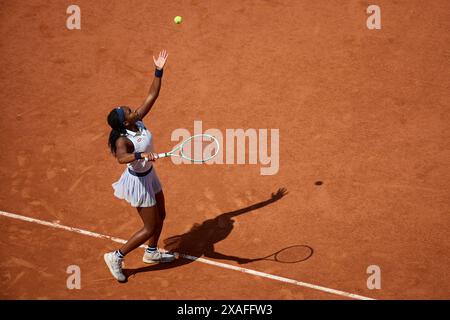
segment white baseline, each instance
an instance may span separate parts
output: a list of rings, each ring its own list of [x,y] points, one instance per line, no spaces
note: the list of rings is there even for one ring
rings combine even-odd
[[[257,276],[291,284],[324,292],[349,298],[363,300],[375,300],[375,299],[334,289],[299,281],[287,278],[269,274],[262,272],[213,261],[198,257],[175,253],[182,257],[191,260],[223,268],[237,271],[250,274]],[[102,239],[107,239],[119,243],[126,243],[127,241],[122,239],[72,227],[62,225],[58,223],[50,222],[16,214],[0,211],[0,216],[4,216],[10,218],[25,221],[42,225],[58,229],[62,229],[68,231]],[[139,247],[145,247],[143,244]]]

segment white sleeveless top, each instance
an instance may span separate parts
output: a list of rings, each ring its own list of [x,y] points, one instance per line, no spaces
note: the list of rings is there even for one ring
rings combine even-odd
[[[133,143],[134,147],[134,152],[153,152],[153,146],[152,135],[146,128],[142,121],[137,121],[136,125],[140,132],[134,132],[126,129],[127,134],[125,136]],[[149,170],[153,166],[151,161],[146,162],[145,159],[140,159],[127,164],[128,168],[136,172],[144,172]]]

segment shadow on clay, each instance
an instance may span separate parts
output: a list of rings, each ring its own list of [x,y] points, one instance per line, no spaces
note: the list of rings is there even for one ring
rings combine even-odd
[[[187,232],[183,234],[170,237],[164,240],[165,250],[196,257],[204,257],[212,259],[217,259],[234,261],[241,265],[255,261],[263,260],[260,258],[252,259],[230,255],[226,255],[215,251],[214,244],[226,238],[233,230],[234,218],[240,215],[259,209],[277,201],[288,194],[286,188],[280,188],[276,193],[272,193],[271,197],[268,199],[244,208],[221,214],[213,219],[209,219],[200,224],[196,224]],[[175,262],[156,264],[134,269],[123,269],[124,273],[128,278],[142,272],[147,272],[178,267],[187,264],[192,263],[194,260],[179,257]],[[300,261],[306,261],[313,254],[313,248],[307,247],[311,249],[307,256]]]

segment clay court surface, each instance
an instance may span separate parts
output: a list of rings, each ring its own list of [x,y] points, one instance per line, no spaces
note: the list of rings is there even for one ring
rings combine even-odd
[[[12,213],[127,240],[142,224],[134,208],[114,197],[111,185],[125,169],[108,153],[106,116],[115,105],[140,106],[153,79],[153,56],[165,47],[169,53],[160,95],[145,123],[154,136],[156,151],[168,151],[174,145],[170,134],[179,127],[193,131],[194,120],[202,120],[204,128],[280,129],[280,168],[276,175],[260,175],[261,164],[174,165],[168,158],[154,164],[165,191],[167,217],[159,245],[164,248],[166,239],[179,235],[183,243],[174,249],[213,261],[375,299],[449,299],[450,134],[449,126],[450,8],[449,1],[375,1],[382,11],[382,30],[367,30],[366,23],[368,1],[76,1],[81,10],[81,30],[66,29],[67,1],[8,1],[0,2],[1,102],[0,211]],[[112,278],[103,261],[103,254],[120,246],[112,241],[0,215],[0,299],[345,299],[349,297],[182,258],[172,265],[148,267],[141,262],[142,248],[127,256],[128,282],[120,285]],[[312,247],[313,255],[295,265],[262,260],[239,265],[237,260],[257,258],[295,244]],[[372,264],[381,267],[381,290],[368,290],[366,269]],[[67,290],[67,266],[78,265],[81,269],[81,290]],[[275,201],[268,201],[279,188],[287,188],[287,195]],[[172,23],[175,15],[184,16],[182,25]],[[232,218],[222,214],[237,211],[241,214]],[[207,257],[213,251],[227,256]]]

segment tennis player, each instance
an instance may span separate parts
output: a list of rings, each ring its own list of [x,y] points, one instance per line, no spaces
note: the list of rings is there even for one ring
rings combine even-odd
[[[152,135],[145,126],[142,120],[152,108],[159,94],[164,65],[169,57],[165,49],[159,53],[158,59],[153,58],[156,69],[154,79],[150,88],[149,93],[142,106],[135,110],[125,106],[121,106],[114,109],[109,113],[107,120],[112,129],[110,134],[108,143],[112,153],[120,164],[127,164],[127,167],[117,182],[113,183],[114,195],[129,202],[131,206],[136,208],[143,222],[143,228],[137,231],[120,249],[104,254],[104,260],[113,276],[120,282],[127,280],[122,269],[122,262],[126,255],[147,241],[149,246],[144,250],[143,263],[151,263],[170,262],[175,259],[174,255],[161,252],[157,249],[158,240],[161,233],[166,214],[164,196],[160,182],[154,168],[153,163],[157,156],[153,151]]]

